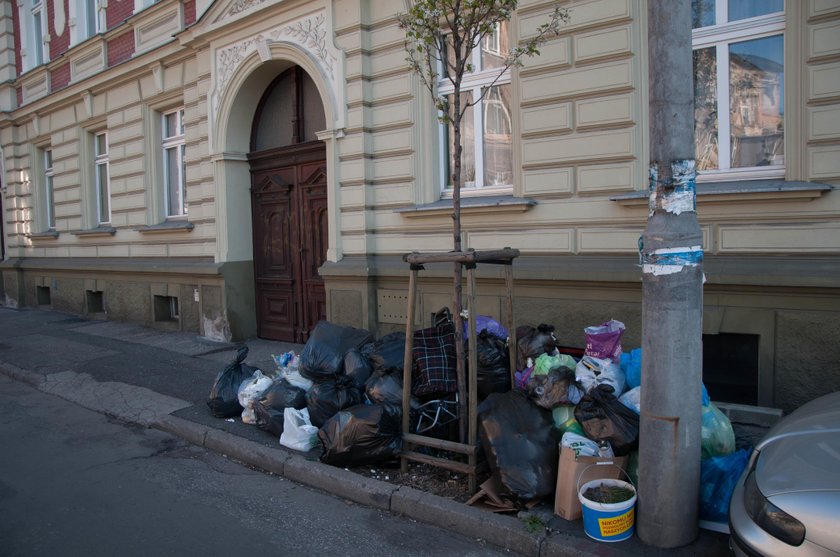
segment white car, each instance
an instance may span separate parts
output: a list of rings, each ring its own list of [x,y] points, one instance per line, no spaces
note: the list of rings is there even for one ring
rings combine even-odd
[[[752,557],[795,556],[840,556],[840,392],[835,392],[807,403],[783,419],[773,427],[756,447],[733,492],[729,508],[730,546],[735,555]]]

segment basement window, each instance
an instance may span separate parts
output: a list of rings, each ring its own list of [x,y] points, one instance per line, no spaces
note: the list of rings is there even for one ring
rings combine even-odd
[[[86,290],[86,309],[88,314],[104,313],[104,297],[102,291]]]
[[[47,306],[51,305],[51,292],[50,287],[46,286],[36,286],[37,305],[42,306]]]
[[[154,298],[154,319],[156,322],[175,321],[179,319],[179,306],[177,297],[167,296],[156,296]]]
[[[757,405],[758,399],[759,360],[758,355],[760,335],[750,334],[721,333],[719,334],[703,334],[703,381],[712,400],[716,401],[750,405]]]

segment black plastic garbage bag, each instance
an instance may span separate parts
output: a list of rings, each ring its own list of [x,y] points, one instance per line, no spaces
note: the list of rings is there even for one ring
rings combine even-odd
[[[275,408],[266,405],[260,400],[254,402],[253,407],[255,415],[257,427],[270,433],[279,438],[283,432],[285,408]]]
[[[506,392],[511,390],[510,365],[509,353],[506,340],[491,333],[487,330],[483,330],[476,339],[477,365],[477,388],[479,400],[483,400],[493,392]]]
[[[638,446],[639,426],[639,415],[619,401],[614,394],[612,385],[601,384],[590,390],[575,407],[574,414],[587,437],[595,441],[605,440],[610,442],[616,456],[622,456],[627,455]]]
[[[523,503],[548,496],[555,491],[557,471],[559,435],[553,424],[551,413],[537,407],[520,392],[511,391],[504,393],[493,393],[478,406],[479,434],[483,450],[493,473],[499,476],[501,483],[512,495]]]
[[[372,371],[372,367],[368,358],[364,356],[360,350],[353,348],[346,353],[344,359],[344,371],[346,376],[351,379],[358,388],[362,389],[365,383],[370,376]]]
[[[541,407],[550,410],[558,406],[571,404],[569,393],[569,387],[575,382],[575,370],[564,366],[561,366],[550,370],[547,374],[531,375],[526,385],[528,397]]]
[[[372,343],[364,347],[363,351],[368,357],[371,363],[374,372],[383,373],[391,373],[403,370],[404,366],[405,342],[405,332],[391,333]]]
[[[211,389],[207,404],[216,418],[227,418],[241,415],[243,409],[238,399],[238,390],[243,381],[252,377],[256,369],[244,363],[248,353],[248,347],[241,347],[236,356],[217,376]]]
[[[399,407],[389,404],[377,404],[371,405],[361,404],[341,411],[328,420],[318,432],[318,436],[324,448],[321,461],[336,466],[351,467],[393,460],[398,458],[402,448],[401,427],[401,411]]]
[[[261,395],[259,401],[263,406],[281,410],[290,407],[297,409],[301,409],[306,407],[306,391],[289,383],[284,378],[273,382],[271,386]]]
[[[346,354],[350,349],[359,348],[371,342],[373,338],[369,331],[346,326],[337,325],[326,321],[320,321],[313,330],[300,356],[300,373],[306,378],[316,382],[328,380],[344,373],[344,359]]]
[[[318,428],[322,427],[325,422],[341,410],[364,402],[364,393],[344,376],[340,378],[316,383],[306,394],[307,405],[311,423]]]
[[[368,399],[374,404],[383,403],[387,403],[396,405],[402,408],[403,392],[403,382],[402,373],[395,372],[391,373],[375,372],[371,375],[365,384],[365,393]],[[410,409],[415,410],[420,407],[420,402],[413,396],[410,397]]]
[[[557,346],[556,338],[554,334],[554,325],[541,324],[535,328],[529,325],[521,326],[517,327],[516,331],[517,345],[517,361],[516,359],[517,370],[521,370],[525,369],[528,357],[534,360],[543,353],[553,353]]]

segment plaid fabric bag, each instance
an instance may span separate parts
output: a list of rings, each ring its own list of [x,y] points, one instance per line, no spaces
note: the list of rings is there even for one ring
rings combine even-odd
[[[412,355],[414,363],[412,383],[412,393],[417,396],[454,393],[457,389],[456,374],[456,365],[455,330],[452,321],[445,321],[434,327],[415,331],[413,335],[413,342]]]

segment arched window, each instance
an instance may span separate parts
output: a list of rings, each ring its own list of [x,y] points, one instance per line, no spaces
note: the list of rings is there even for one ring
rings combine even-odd
[[[260,101],[252,128],[251,151],[259,151],[298,144],[317,140],[316,132],[326,129],[326,121],[320,94],[313,80],[301,67],[296,66],[284,72],[270,85]]]

